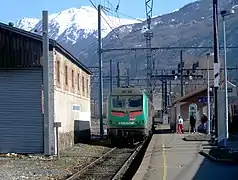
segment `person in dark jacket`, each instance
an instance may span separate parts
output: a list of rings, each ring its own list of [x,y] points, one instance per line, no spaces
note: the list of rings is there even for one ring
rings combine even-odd
[[[191,114],[190,117],[190,123],[191,131],[189,132],[194,133],[195,133],[195,128],[196,120],[193,114]]]
[[[205,113],[204,113],[201,118],[201,125],[200,123],[198,130],[199,128],[199,132],[204,133],[206,133],[207,129],[207,125],[206,127],[208,119],[208,118]]]
[[[205,113],[204,113],[201,119],[201,123],[203,124],[207,123],[208,119],[208,118]]]

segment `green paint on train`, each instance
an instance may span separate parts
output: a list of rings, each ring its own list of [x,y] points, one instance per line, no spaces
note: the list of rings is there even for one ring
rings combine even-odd
[[[107,127],[109,136],[119,137],[117,136],[124,136],[124,134],[130,134],[130,137],[135,136],[143,135],[148,135],[151,129],[152,125],[153,106],[147,95],[146,91],[143,91],[138,88],[116,88],[108,95],[107,104]]]

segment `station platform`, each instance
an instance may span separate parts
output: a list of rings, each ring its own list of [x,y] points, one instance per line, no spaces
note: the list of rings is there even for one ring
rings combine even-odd
[[[236,179],[237,175],[236,171],[237,171],[236,167],[223,166],[212,162],[199,154],[202,149],[202,142],[186,141],[182,138],[188,134],[178,134],[169,132],[169,126],[162,125],[153,136],[145,154],[142,162],[137,172],[133,178],[133,180],[202,180],[207,179],[211,180],[216,179],[227,179],[231,180]]]

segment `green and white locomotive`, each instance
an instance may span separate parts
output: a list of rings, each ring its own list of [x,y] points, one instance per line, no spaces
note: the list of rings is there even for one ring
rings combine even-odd
[[[137,88],[116,88],[108,95],[107,104],[107,129],[108,137],[112,144],[116,144],[121,140],[129,142],[141,141],[147,136],[152,135],[153,123],[153,106],[146,92]]]

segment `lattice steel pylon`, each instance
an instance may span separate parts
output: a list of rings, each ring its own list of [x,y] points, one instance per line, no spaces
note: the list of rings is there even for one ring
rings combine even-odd
[[[153,0],[145,0],[146,11],[147,25],[147,30],[144,34],[144,36],[146,39],[146,48],[151,48],[151,40],[153,36],[153,33],[151,31],[151,22],[152,14],[153,4]],[[152,51],[151,49],[147,49],[146,51],[147,59],[147,87],[150,94],[152,100],[153,94],[153,89],[151,75],[152,77],[153,65],[153,60]]]
[[[145,0],[146,11],[147,25],[149,31],[151,27],[151,20],[152,14],[153,4],[153,0]]]

